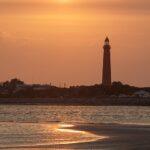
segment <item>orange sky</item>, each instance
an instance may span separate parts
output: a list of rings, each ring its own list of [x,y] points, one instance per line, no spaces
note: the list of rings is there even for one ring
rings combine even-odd
[[[150,34],[150,0],[76,0],[0,0],[0,66],[1,70],[0,79],[2,81],[15,77],[17,77],[29,83],[51,83],[55,85],[63,85],[65,81],[67,85],[78,85],[82,84],[87,85],[101,83],[103,42],[107,34],[110,38],[112,47],[112,77],[114,81],[119,80],[126,83],[138,86],[150,86]]]

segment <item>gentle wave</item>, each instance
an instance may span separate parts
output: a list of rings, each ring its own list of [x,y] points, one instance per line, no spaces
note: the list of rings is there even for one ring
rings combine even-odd
[[[107,137],[96,135],[95,134],[85,131],[79,130],[72,128],[75,125],[67,124],[55,124],[57,123],[49,124],[42,124],[36,123],[38,124],[30,123],[0,123],[0,148],[22,148],[47,146],[60,145],[72,144],[81,143],[91,142],[99,140],[106,138]]]

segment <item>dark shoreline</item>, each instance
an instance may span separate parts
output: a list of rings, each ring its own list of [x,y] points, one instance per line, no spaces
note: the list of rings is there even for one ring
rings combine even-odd
[[[14,105],[18,104],[16,105],[60,105],[71,106],[69,105],[76,106],[111,106],[150,106],[150,98],[116,98],[105,97],[101,98],[0,98],[0,104]]]

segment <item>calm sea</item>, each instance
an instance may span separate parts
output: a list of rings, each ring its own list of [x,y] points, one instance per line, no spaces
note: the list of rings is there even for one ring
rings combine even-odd
[[[141,124],[150,125],[150,107],[127,107],[121,106],[113,107],[109,106],[105,107],[101,106],[45,106],[20,105],[1,105],[0,108],[0,148],[15,148],[46,145],[61,144],[76,143],[88,141],[92,141],[102,138],[95,135],[87,132],[66,129],[66,127],[71,127],[75,124],[82,123],[82,124],[91,123],[108,123],[131,124]]]

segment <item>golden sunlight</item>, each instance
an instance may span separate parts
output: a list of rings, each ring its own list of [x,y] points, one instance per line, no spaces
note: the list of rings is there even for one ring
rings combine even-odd
[[[73,1],[71,0],[57,0],[59,4],[60,3],[69,3]]]

